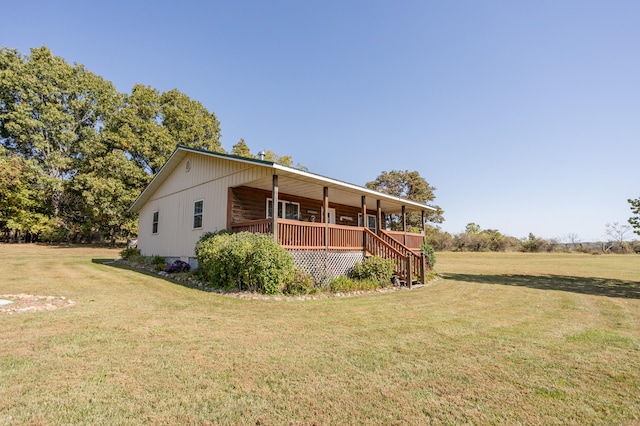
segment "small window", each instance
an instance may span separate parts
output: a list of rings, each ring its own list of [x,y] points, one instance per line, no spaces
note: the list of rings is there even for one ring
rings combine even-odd
[[[203,200],[200,200],[195,202],[194,206],[193,227],[194,229],[201,228],[202,228],[203,224]]]
[[[153,213],[152,230],[153,235],[158,233],[159,213],[159,212],[157,211]]]
[[[295,202],[291,202],[282,200],[278,200],[278,218],[282,218],[294,220],[299,220],[300,216],[300,204]],[[269,198],[267,201],[267,209],[266,218],[273,218],[273,200]]]

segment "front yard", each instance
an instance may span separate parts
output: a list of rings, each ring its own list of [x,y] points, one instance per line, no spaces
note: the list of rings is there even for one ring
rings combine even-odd
[[[161,278],[101,263],[118,256],[118,250],[82,247],[64,248],[27,245],[0,245],[0,295],[19,294],[62,297],[74,303],[57,309],[0,316],[4,344],[0,346],[0,424],[423,424],[427,423],[510,424],[631,424],[640,422],[640,256],[439,253],[436,268],[445,278],[418,289],[351,297],[310,300],[244,300],[176,285]]]

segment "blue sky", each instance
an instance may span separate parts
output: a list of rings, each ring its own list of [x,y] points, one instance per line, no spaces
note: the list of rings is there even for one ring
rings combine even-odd
[[[177,88],[215,113],[221,122],[223,147],[228,150],[242,137],[254,152],[264,148],[289,156],[314,172],[362,185],[386,170],[416,170],[437,189],[435,203],[445,210],[444,230],[457,234],[470,222],[520,238],[531,232],[547,239],[575,233],[584,241],[604,239],[606,222],[625,223],[631,213],[627,199],[640,197],[640,27],[640,4],[637,0],[439,1],[152,1],[22,1],[4,4],[0,44],[27,54],[30,48],[45,45],[71,63],[77,62],[113,83],[124,93],[138,82],[164,91]]]

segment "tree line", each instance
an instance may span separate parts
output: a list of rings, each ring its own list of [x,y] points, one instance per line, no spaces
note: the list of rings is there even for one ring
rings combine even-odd
[[[464,231],[456,234],[449,233],[436,226],[427,226],[426,240],[436,251],[486,252],[491,251],[552,252],[574,252],[598,254],[603,253],[640,253],[640,240],[628,241],[630,226],[615,222],[606,224],[605,231],[607,237],[606,241],[588,242],[583,242],[577,234],[571,232],[561,237],[544,239],[529,232],[528,237],[519,239],[515,237],[505,235],[495,229],[481,229],[480,225],[473,223],[467,224]]]
[[[176,89],[164,92],[138,83],[127,93],[118,92],[113,84],[79,64],[70,64],[44,46],[30,49],[29,56],[8,48],[0,48],[0,241],[93,242],[108,240],[113,244],[116,240],[135,236],[137,232],[137,216],[128,212],[130,206],[178,145],[222,153],[220,124],[215,114]],[[393,171],[384,173],[367,186],[392,194],[424,202],[434,200],[433,188],[416,172]],[[265,160],[306,170],[304,166],[294,164],[291,156],[277,154],[270,150],[260,153],[252,153],[245,141],[241,139],[232,147],[231,154],[256,158],[261,154]],[[428,219],[436,222],[443,221],[440,209]],[[410,216],[409,227],[418,227],[418,216]],[[391,226],[398,228],[399,217],[391,217]]]

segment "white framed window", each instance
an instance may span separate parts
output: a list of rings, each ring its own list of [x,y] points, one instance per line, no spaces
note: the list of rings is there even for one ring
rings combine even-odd
[[[373,233],[377,232],[377,219],[376,215],[373,215],[367,214],[367,220],[366,227],[372,231]],[[360,212],[358,215],[358,226],[363,226],[362,223],[362,215]]]
[[[295,220],[299,220],[300,216],[300,203],[292,202],[284,200],[278,200],[278,218],[290,219]],[[273,201],[271,198],[267,198],[266,218],[273,218]]]
[[[159,213],[160,212],[157,211],[153,212],[152,227],[152,234],[156,234],[158,233]]]
[[[202,228],[203,226],[203,204],[204,204],[203,200],[199,200],[194,203],[193,228],[195,229]]]

